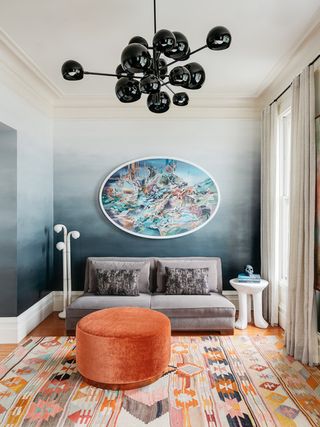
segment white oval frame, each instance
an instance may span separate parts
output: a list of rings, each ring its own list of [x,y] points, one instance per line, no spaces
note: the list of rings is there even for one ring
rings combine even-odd
[[[197,231],[209,223],[213,219],[217,212],[220,206],[221,195],[219,187],[212,175],[203,168],[199,166],[194,163],[180,158],[165,156],[150,156],[146,157],[135,159],[122,164],[111,172],[104,180],[100,186],[99,195],[99,204],[102,212],[110,222],[118,228],[125,232],[138,237],[150,239],[169,239],[181,237],[192,233]],[[171,236],[149,236],[134,232],[127,229],[118,224],[108,215],[103,206],[102,201],[102,194],[105,184],[109,180],[111,176],[124,167],[136,162],[140,162],[146,160],[158,160],[156,159],[165,160],[174,160],[182,162],[190,165],[200,170],[206,174],[212,181],[216,187],[218,196],[218,200],[216,208],[209,218],[205,222],[199,226],[189,231],[175,235]]]

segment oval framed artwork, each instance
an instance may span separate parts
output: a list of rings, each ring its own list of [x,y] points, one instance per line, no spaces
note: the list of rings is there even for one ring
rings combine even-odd
[[[147,157],[128,162],[113,170],[102,183],[99,193],[99,202],[103,213],[115,226],[128,233],[141,237],[152,239],[165,239],[181,237],[196,231],[203,227],[215,216],[220,204],[220,192],[217,184],[210,174],[200,167],[188,161],[170,157]]]

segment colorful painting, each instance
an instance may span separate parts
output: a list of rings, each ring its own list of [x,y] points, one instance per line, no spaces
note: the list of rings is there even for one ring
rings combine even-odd
[[[173,238],[185,235],[195,231],[207,224],[214,216],[218,209],[220,196],[218,187],[213,178],[203,169],[189,162],[173,158],[162,158],[158,157],[140,159],[124,164],[111,173],[102,184],[99,195],[100,205],[104,214],[114,225],[127,232],[141,237],[157,239]]]

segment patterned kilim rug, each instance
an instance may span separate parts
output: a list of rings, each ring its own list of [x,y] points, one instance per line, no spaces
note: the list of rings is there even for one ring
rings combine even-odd
[[[77,372],[75,357],[75,338],[64,337],[30,338],[0,365],[0,426],[109,426],[133,427],[137,426],[168,427],[228,426],[232,427],[267,426],[320,426],[320,371],[316,368],[306,367],[283,354],[283,342],[274,336],[256,337],[239,336],[233,337],[206,336],[202,337],[173,337],[171,364],[178,368],[151,385],[140,389],[124,392],[102,390],[85,384]]]

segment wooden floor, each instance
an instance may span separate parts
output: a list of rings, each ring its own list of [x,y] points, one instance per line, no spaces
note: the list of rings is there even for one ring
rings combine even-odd
[[[58,317],[58,313],[54,312],[29,334],[29,336],[61,336],[66,335],[65,326],[64,320],[62,320]],[[270,335],[283,336],[283,329],[279,327],[269,327],[266,329],[260,329],[255,327],[254,325],[250,324],[246,330],[239,330],[235,329],[235,335],[258,335]],[[0,344],[0,360],[1,360],[14,350],[17,345],[15,344]],[[174,332],[173,335],[208,335],[208,331],[204,332]],[[215,334],[210,332],[210,336]]]

